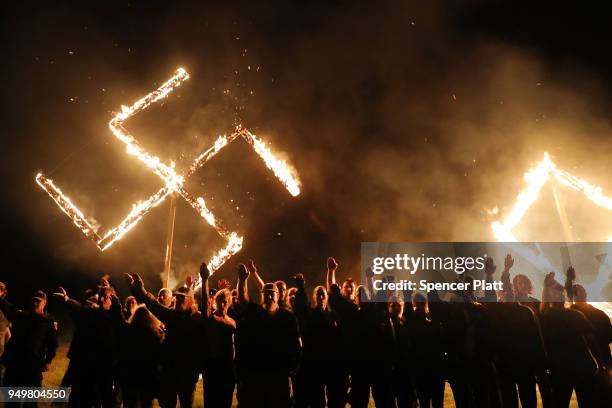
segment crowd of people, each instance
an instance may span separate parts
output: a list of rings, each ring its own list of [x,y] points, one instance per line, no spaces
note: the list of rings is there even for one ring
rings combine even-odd
[[[61,385],[71,388],[70,407],[150,407],[156,398],[161,407],[192,407],[198,377],[202,376],[204,407],[232,407],[234,393],[240,407],[368,407],[371,395],[377,407],[443,407],[446,382],[450,385],[456,407],[519,407],[537,407],[537,388],[544,407],[568,407],[574,390],[580,407],[612,407],[611,358],[612,327],[608,316],[586,302],[586,290],[575,282],[575,270],[568,269],[565,284],[557,282],[553,273],[546,275],[541,301],[533,297],[531,280],[523,274],[510,275],[514,260],[507,255],[501,275],[503,291],[488,291],[479,299],[472,290],[445,294],[374,291],[372,270],[367,270],[365,285],[358,285],[351,277],[338,284],[336,280],[337,261],[328,258],[325,284],[309,289],[303,274],[294,275],[291,282],[264,282],[252,260],[238,266],[238,283],[233,289],[228,280],[219,280],[213,290],[207,264],[200,267],[201,291],[195,291],[195,280],[188,277],[186,284],[173,291],[164,287],[155,295],[147,290],[139,274],[125,274],[132,294],[121,303],[106,276],[78,302],[59,286],[52,296],[69,310],[75,324],[68,355],[69,363]],[[42,374],[52,364],[58,346],[56,321],[45,311],[47,294],[36,290],[27,309],[19,310],[6,299],[7,287],[0,282],[0,309],[10,324],[0,324],[2,341],[9,339],[2,355],[4,387],[42,386]],[[489,257],[483,271],[490,282],[497,268]],[[249,296],[250,285],[260,295]]]

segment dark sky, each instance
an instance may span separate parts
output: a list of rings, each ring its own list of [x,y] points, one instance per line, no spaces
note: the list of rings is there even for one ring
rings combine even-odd
[[[559,165],[612,192],[610,112],[610,25],[603,10],[549,1],[382,1],[348,1],[270,2],[234,1],[216,2],[120,1],[18,2],[2,16],[4,82],[3,91],[2,171],[5,182],[2,217],[4,237],[2,278],[17,293],[39,287],[50,289],[61,283],[77,291],[104,271],[118,279],[123,272],[138,271],[156,288],[162,265],[168,204],[161,205],[120,242],[103,254],[84,238],[33,180],[39,170],[53,179],[104,230],[116,224],[136,202],[157,190],[161,184],[111,136],[107,124],[112,112],[156,88],[182,66],[192,77],[161,106],[155,106],[127,125],[145,147],[167,161],[175,160],[179,168],[239,122],[267,140],[297,168],[304,186],[302,195],[293,200],[246,145],[236,142],[190,180],[189,189],[207,198],[224,221],[245,236],[244,250],[219,271],[219,276],[233,276],[236,262],[250,256],[258,261],[266,279],[285,278],[300,270],[318,281],[327,255],[337,255],[344,275],[357,273],[360,241],[491,241],[489,210],[497,206],[502,216],[522,186],[522,174],[548,150]],[[175,265],[176,276],[196,272],[200,261],[207,258],[223,244],[187,205],[178,205]],[[598,228],[576,232],[583,240],[599,240],[610,234],[605,215],[567,192],[569,216],[589,214],[588,227],[597,219]],[[521,231],[525,240],[553,240],[559,231],[545,197],[531,225],[551,224],[550,230]]]

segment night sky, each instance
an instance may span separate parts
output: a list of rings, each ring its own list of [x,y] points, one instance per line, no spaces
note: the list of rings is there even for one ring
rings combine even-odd
[[[244,142],[235,142],[193,177],[187,188],[209,200],[216,214],[245,237],[244,249],[218,272],[220,277],[234,277],[236,263],[249,257],[256,259],[265,279],[287,279],[296,272],[304,272],[310,280],[322,280],[326,255],[338,257],[342,276],[358,274],[360,241],[492,241],[489,224],[510,208],[523,185],[522,174],[548,151],[559,166],[596,184],[611,195],[612,145],[611,117],[612,75],[609,47],[612,29],[603,10],[548,1],[382,1],[350,1],[192,2],[168,1],[16,2],[3,13],[3,118],[2,143],[4,265],[0,276],[15,297],[39,287],[50,291],[61,283],[76,294],[102,273],[110,273],[116,282],[124,272],[140,272],[152,288],[158,288],[166,237],[167,202],[147,215],[137,227],[104,254],[96,249],[33,181],[38,170],[54,180],[83,211],[101,224],[101,232],[117,224],[138,200],[144,199],[161,187],[159,179],[127,153],[106,127],[113,112],[152,91],[182,66],[192,77],[162,104],[151,108],[126,124],[145,148],[182,168],[216,139],[240,122],[266,140],[299,171],[304,193],[293,199]],[[174,263],[176,277],[197,273],[197,266],[224,244],[190,207],[178,201]],[[577,239],[598,241],[612,234],[611,217],[574,193],[564,194]],[[557,240],[560,229],[547,192],[518,235],[525,240]]]

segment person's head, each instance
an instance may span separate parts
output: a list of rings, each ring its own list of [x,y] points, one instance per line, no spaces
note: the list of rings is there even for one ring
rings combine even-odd
[[[582,285],[576,284],[573,286],[574,300],[577,303],[586,303],[587,301],[587,294],[586,290]]]
[[[532,293],[533,287],[531,280],[527,276],[523,274],[517,274],[513,279],[513,286],[516,298],[520,299],[529,297]]]
[[[167,288],[163,288],[159,290],[157,297],[158,302],[162,305],[169,308],[172,306],[173,298],[173,296],[171,290]]]
[[[284,305],[288,306],[293,309],[295,306],[295,300],[298,289],[294,287],[292,287],[287,290],[287,296],[286,294],[287,302],[289,302]]]
[[[415,292],[412,297],[412,305],[414,310],[416,314],[424,316],[428,314],[428,303],[427,299],[423,294],[419,292]]]
[[[564,307],[565,301],[565,297],[564,288],[560,285],[553,286],[545,286],[542,291],[542,301],[541,308],[552,307]]]
[[[128,317],[133,315],[134,312],[137,306],[137,302],[135,297],[133,296],[129,296],[125,299],[124,304],[124,310]]]
[[[358,305],[361,305],[369,300],[369,293],[367,288],[363,285],[359,285],[356,290],[356,298],[355,298]]]
[[[44,310],[47,302],[47,298],[46,294],[42,291],[38,290],[33,293],[31,299],[31,311],[37,314],[44,314]]]
[[[342,296],[351,300],[355,299],[356,286],[355,281],[351,278],[347,278],[343,283],[341,288],[341,292]]]
[[[391,317],[394,318],[399,318],[402,316],[404,307],[404,302],[403,300],[400,296],[396,295],[391,295],[388,301],[388,311]]]
[[[224,315],[226,314],[230,305],[231,299],[231,292],[227,289],[222,289],[217,291],[214,298],[215,309],[215,313]]]
[[[267,283],[263,286],[261,294],[262,300],[261,302],[263,307],[267,310],[274,310],[278,305],[279,294],[277,286],[273,283]]]
[[[327,307],[328,299],[328,295],[326,290],[324,286],[318,285],[320,286],[315,287],[313,291],[313,304],[314,304],[316,308],[322,309],[326,309]]]
[[[111,308],[114,294],[112,287],[106,286],[101,286],[98,291],[98,304],[101,309],[108,310]]]
[[[280,303],[286,303],[287,301],[287,286],[285,282],[281,280],[274,282],[274,284],[278,291],[279,304]]]
[[[7,289],[5,283],[1,282],[0,283],[0,298],[4,298],[5,297],[7,293]]]
[[[184,286],[179,288],[174,292],[175,304],[175,310],[186,312],[192,312],[195,304],[193,291],[189,288]]]

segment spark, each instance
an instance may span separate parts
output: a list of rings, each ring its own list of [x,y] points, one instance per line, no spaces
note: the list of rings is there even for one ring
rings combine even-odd
[[[226,246],[217,252],[208,263],[209,271],[214,272],[242,248],[243,238],[236,233],[227,229],[223,224],[208,208],[203,198],[193,196],[184,186],[185,181],[230,143],[240,137],[250,144],[266,165],[286,188],[292,196],[300,195],[300,182],[296,171],[286,162],[278,158],[262,140],[241,126],[237,126],[232,134],[219,136],[212,146],[196,157],[184,175],[176,174],[174,161],[169,166],[163,163],[161,159],[147,152],[127,130],[123,125],[128,119],[155,103],[165,98],[174,90],[190,77],[184,69],[179,68],[173,76],[156,90],[143,97],[130,106],[122,106],[121,112],[117,113],[109,122],[109,127],[114,136],[125,145],[128,155],[134,156],[161,178],[164,183],[163,187],[147,199],[134,205],[131,212],[115,227],[107,232],[101,237],[98,233],[93,221],[88,221],[86,217],[58,187],[41,173],[36,175],[36,181],[49,195],[61,209],[86,236],[94,241],[100,250],[105,251],[137,225],[146,214],[161,203],[171,194],[177,193],[227,242]]]

